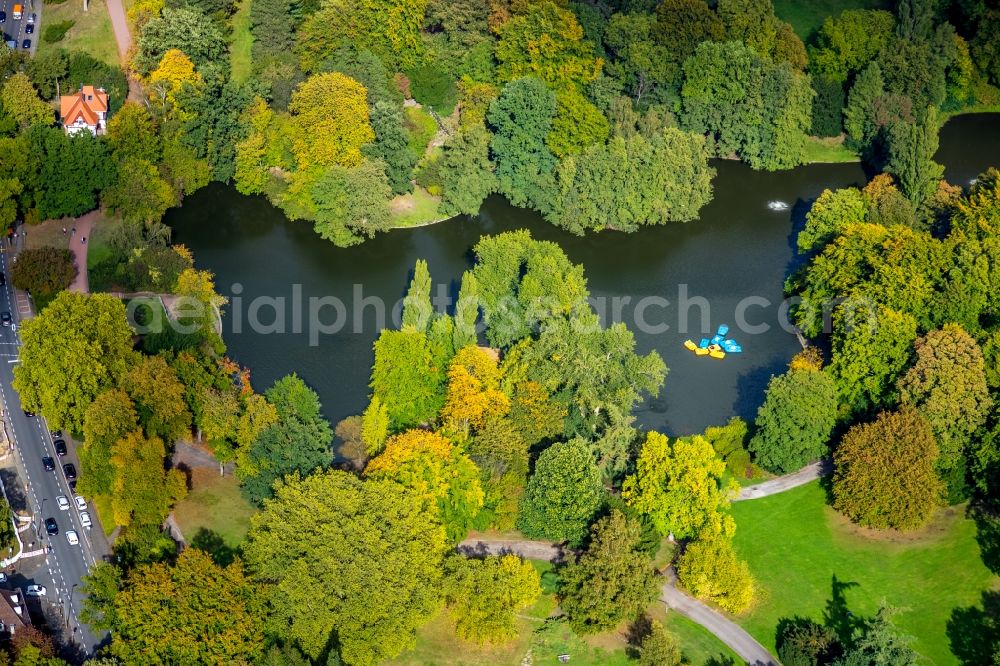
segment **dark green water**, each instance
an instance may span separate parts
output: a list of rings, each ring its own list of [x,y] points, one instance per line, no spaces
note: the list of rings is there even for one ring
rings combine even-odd
[[[584,264],[589,286],[606,318],[625,321],[635,332],[639,352],[657,349],[670,369],[662,393],[635,412],[640,425],[673,434],[696,432],[736,415],[753,418],[770,375],[780,372],[800,347],[794,336],[779,326],[783,279],[795,264],[794,237],[812,200],[825,189],[864,184],[867,177],[859,165],[813,165],[776,173],[756,172],[737,162],[716,162],[715,196],[698,221],[628,234],[609,232],[580,238],[559,231],[532,212],[514,208],[498,197],[488,200],[477,218],[459,218],[430,227],[386,233],[355,248],[339,249],[316,237],[308,223],[292,223],[263,199],[239,195],[231,188],[215,185],[202,190],[167,216],[176,240],[193,249],[199,267],[215,271],[219,291],[231,299],[223,325],[230,356],[251,368],[255,386],[261,390],[285,373],[296,372],[320,393],[326,415],[333,422],[362,410],[367,402],[367,384],[378,327],[375,300],[392,306],[403,296],[416,259],[427,259],[433,278],[445,293],[454,292],[462,272],[471,265],[471,248],[481,236],[525,227],[537,238],[558,242],[572,261]],[[950,182],[964,184],[989,165],[1000,165],[1000,114],[958,117],[942,129],[940,156]],[[701,337],[720,324],[729,324],[745,352],[718,360],[696,357],[682,347],[684,339]],[[335,334],[316,333],[317,345],[310,342],[309,299],[333,296],[343,303],[344,328]],[[252,331],[251,316],[268,326],[276,320],[274,307],[262,304],[261,297],[284,299],[283,332]],[[332,305],[320,308],[320,320],[331,324],[338,315]],[[776,213],[765,206],[770,199],[789,202],[790,210]],[[702,330],[702,308],[693,299],[707,303],[708,329]],[[301,328],[296,328],[295,301],[301,302]],[[741,333],[737,315],[742,302],[746,326]],[[690,307],[680,307],[681,289],[685,289]]]

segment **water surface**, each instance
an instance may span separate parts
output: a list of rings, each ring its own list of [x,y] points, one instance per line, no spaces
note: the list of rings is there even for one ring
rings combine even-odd
[[[610,232],[579,237],[558,230],[535,213],[513,207],[500,197],[489,198],[477,217],[461,217],[430,227],[390,232],[354,248],[337,248],[317,237],[308,223],[290,222],[263,198],[242,196],[229,187],[213,185],[195,194],[167,216],[177,241],[193,249],[199,267],[215,271],[219,291],[232,299],[223,327],[230,356],[251,368],[254,385],[261,390],[285,373],[296,372],[319,392],[327,417],[333,422],[365,408],[373,342],[378,333],[376,307],[362,302],[357,295],[393,304],[403,296],[416,259],[427,259],[433,279],[445,293],[454,293],[461,274],[471,266],[471,248],[482,235],[523,228],[538,238],[557,242],[574,262],[583,263],[592,295],[604,300],[607,318],[622,319],[635,331],[638,351],[658,350],[670,369],[661,395],[636,410],[638,424],[673,434],[692,433],[739,415],[752,420],[770,375],[782,372],[789,359],[800,349],[796,338],[778,325],[783,281],[795,262],[794,237],[811,202],[825,189],[865,184],[866,176],[859,164],[813,165],[776,173],[756,172],[741,163],[718,160],[713,201],[703,209],[701,220],[625,234]],[[964,184],[989,165],[1000,165],[1000,114],[956,117],[943,128],[939,156],[950,182]],[[336,335],[320,335],[316,345],[309,344],[308,299],[335,296],[345,304],[348,326]],[[682,347],[684,340],[707,334],[720,324],[730,324],[745,353],[720,360],[696,357]],[[284,332],[267,334],[249,330],[250,304],[260,297],[284,297]],[[703,330],[700,306],[678,307],[681,288],[690,300],[700,296],[708,305],[708,328]],[[636,304],[650,295],[664,298],[643,310],[648,332],[637,331]],[[743,302],[747,324],[768,326],[765,332],[736,331],[737,309]],[[776,213],[765,206],[770,199],[789,202],[790,210]],[[294,300],[302,302],[302,329],[294,329]],[[268,324],[276,318],[271,307],[261,307],[257,319]],[[335,318],[331,307],[321,314],[327,323]],[[685,310],[689,327],[681,331]]]

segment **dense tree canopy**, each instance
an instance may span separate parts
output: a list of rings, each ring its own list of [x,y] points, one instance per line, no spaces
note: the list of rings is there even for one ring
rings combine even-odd
[[[41,412],[53,426],[82,431],[86,409],[102,391],[117,385],[136,360],[132,345],[132,332],[127,323],[124,305],[116,298],[104,294],[87,295],[63,291],[43,312],[23,325],[20,331],[22,342],[20,354],[21,363],[14,370],[14,385],[25,407]]]
[[[459,636],[469,641],[501,643],[509,640],[517,635],[516,614],[536,601],[541,593],[539,574],[531,564],[512,554],[489,556],[482,559],[454,557],[448,559],[446,594]]]
[[[441,601],[440,583],[446,534],[421,499],[391,481],[364,481],[341,471],[321,471],[301,480],[294,476],[276,489],[275,498],[265,501],[264,510],[253,517],[244,551],[247,564],[255,579],[269,584],[267,595],[276,619],[285,625],[284,635],[295,640],[309,657],[319,658],[334,635],[341,657],[349,664],[374,664],[413,645],[415,629],[439,609]]]

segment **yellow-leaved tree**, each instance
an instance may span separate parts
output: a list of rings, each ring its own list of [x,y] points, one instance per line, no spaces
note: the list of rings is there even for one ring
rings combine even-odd
[[[340,73],[335,72],[313,75],[301,83],[293,94],[289,106],[293,121],[292,150],[298,170],[336,165],[351,167],[357,166],[362,162],[361,146],[374,140],[375,136],[369,120],[367,101],[367,91],[364,86],[353,79]]]
[[[500,389],[501,375],[496,358],[487,351],[471,344],[459,350],[454,357],[448,371],[448,381],[445,404],[441,413],[442,419],[449,430],[464,434],[468,434],[470,428],[477,430],[481,429],[488,419],[503,416],[510,411],[510,400]]]
[[[155,98],[163,105],[173,105],[177,94],[186,83],[199,88],[203,83],[202,75],[196,71],[193,63],[189,57],[177,48],[166,51],[160,61],[158,67],[148,76],[147,90],[151,97]]]
[[[429,431],[414,429],[392,437],[386,443],[384,451],[369,462],[364,474],[371,479],[387,479],[398,483],[422,498],[426,506],[437,509],[437,515],[450,540],[457,543],[464,537],[484,502],[484,495],[475,463],[441,434]]]

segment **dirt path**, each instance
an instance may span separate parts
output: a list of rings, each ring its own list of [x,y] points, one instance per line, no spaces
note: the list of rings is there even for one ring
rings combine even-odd
[[[95,222],[100,213],[98,209],[75,219],[72,224],[75,231],[69,240],[70,246],[77,269],[77,274],[73,282],[69,287],[69,291],[81,293],[89,293],[87,262],[87,250],[89,246],[82,240],[89,239]]]

